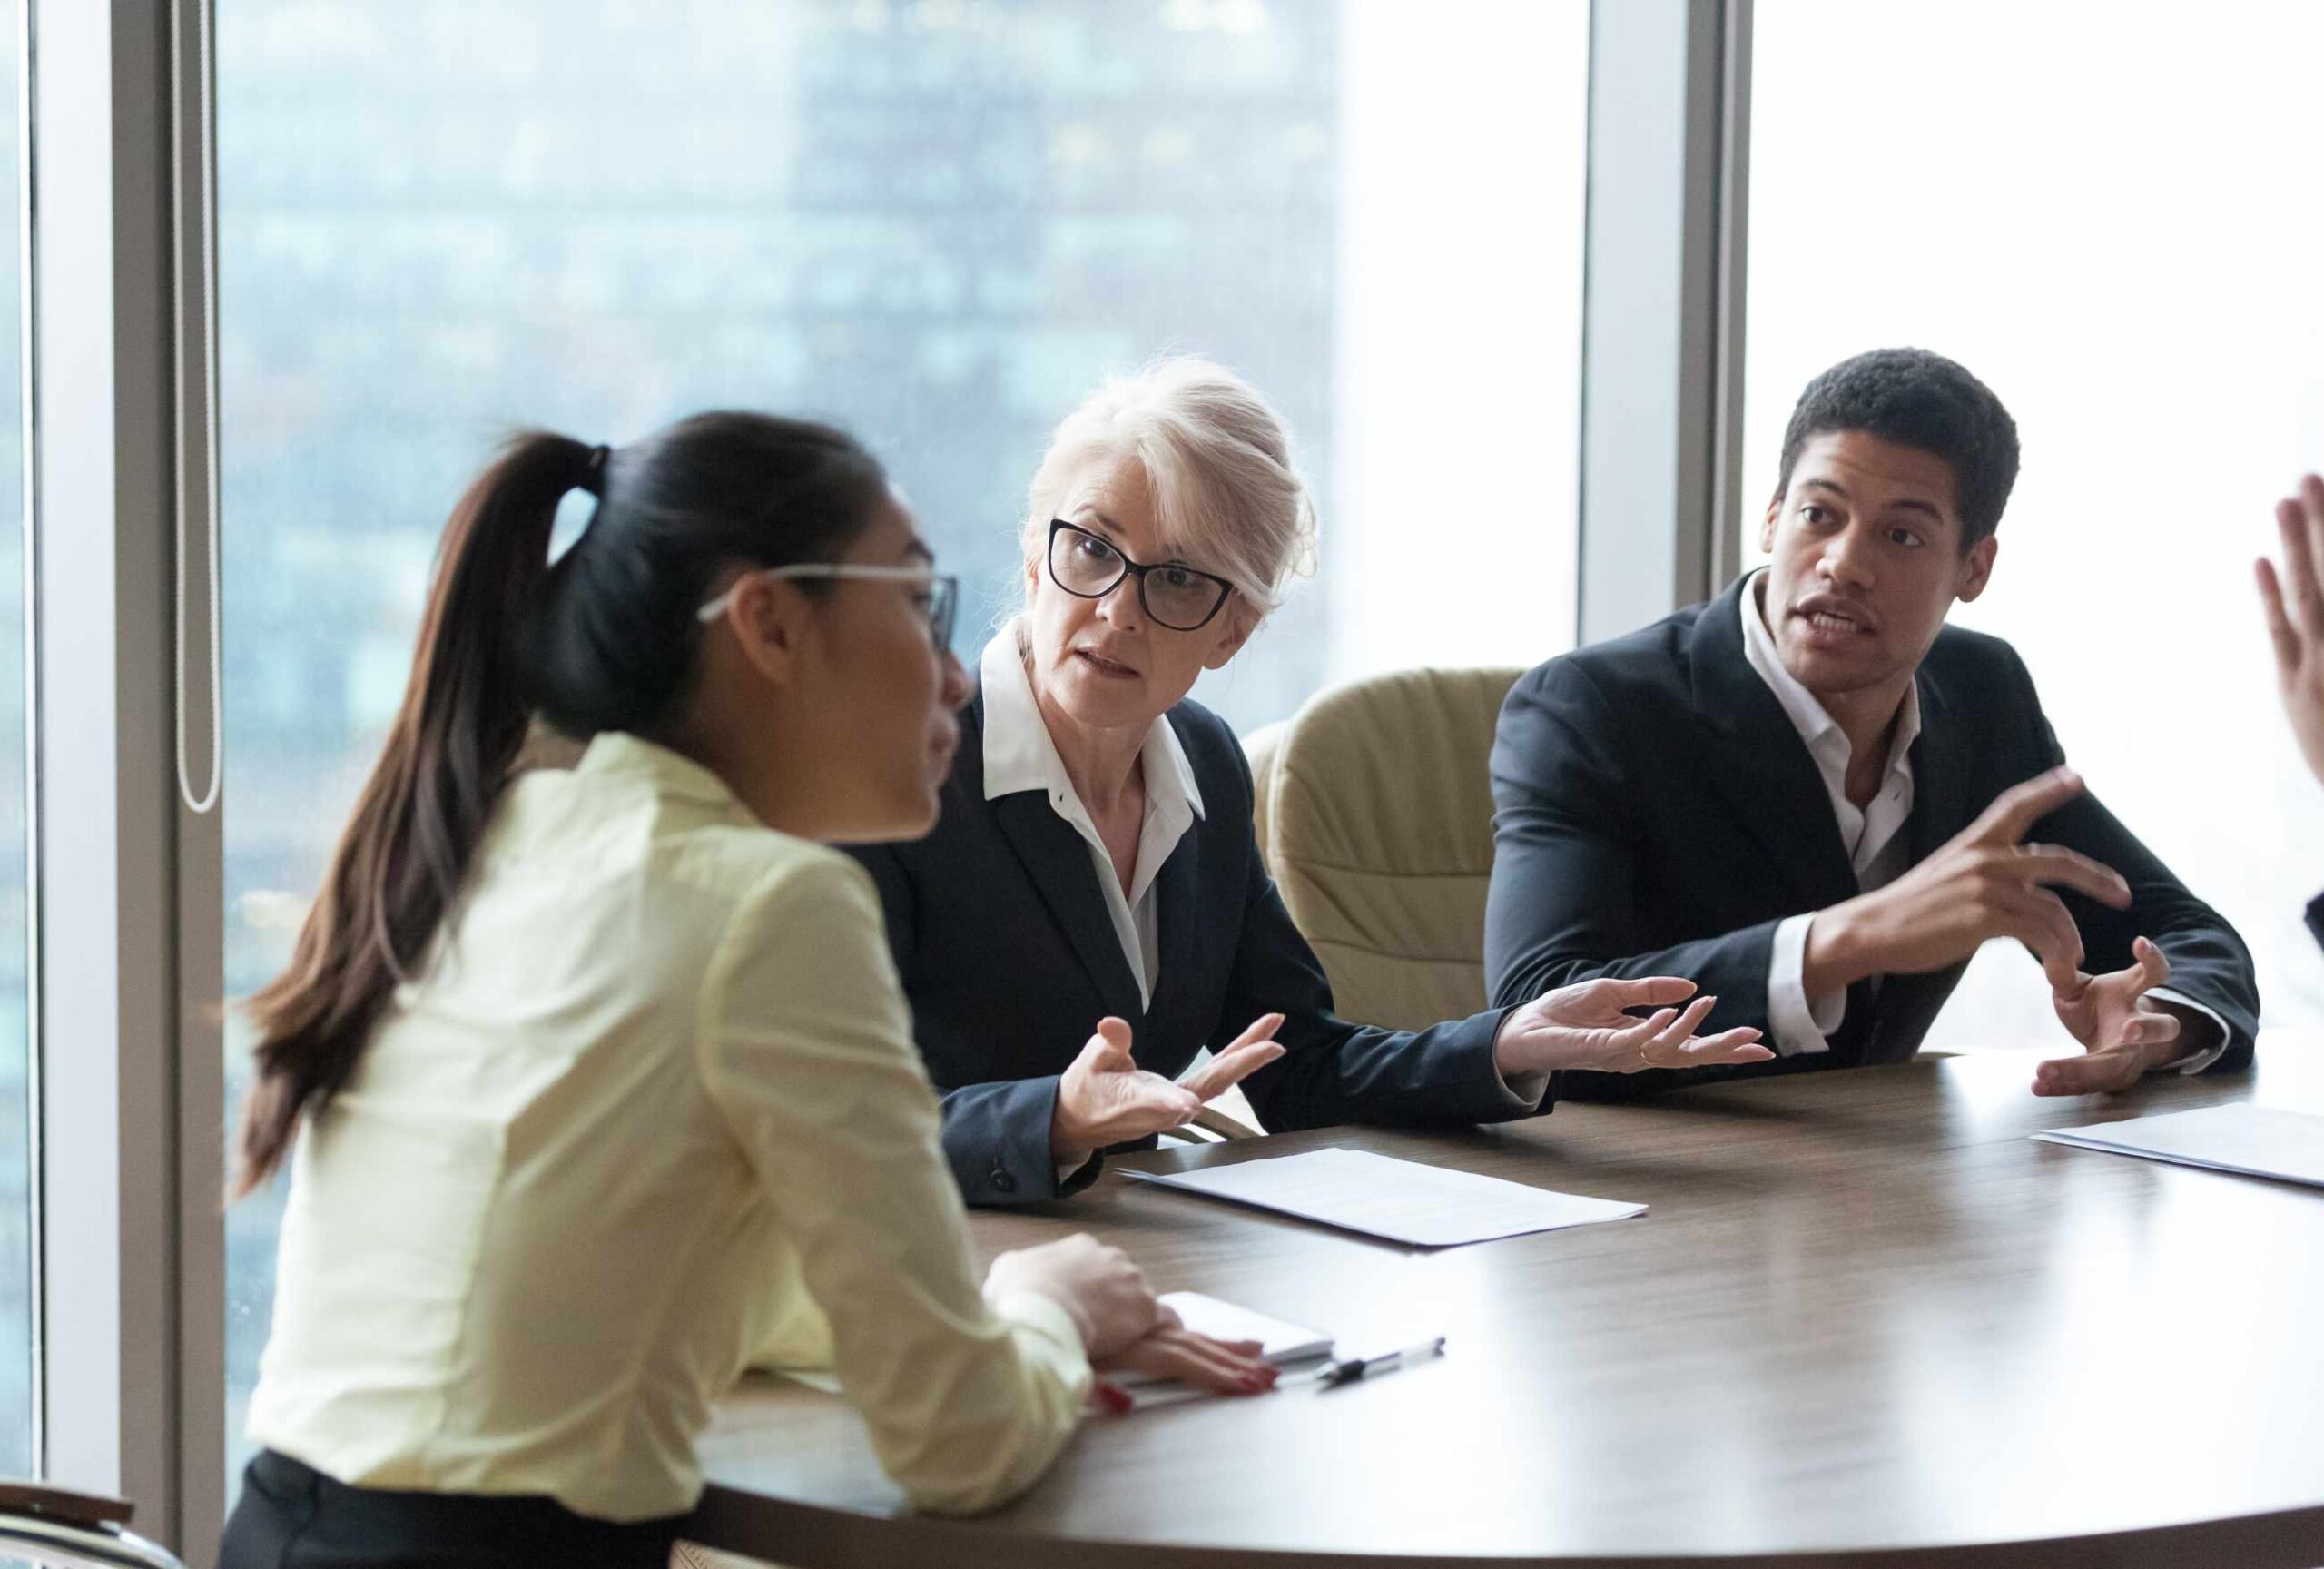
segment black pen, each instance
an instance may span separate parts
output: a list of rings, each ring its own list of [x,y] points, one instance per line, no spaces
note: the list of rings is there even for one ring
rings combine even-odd
[[[1442,1354],[1445,1344],[1443,1336],[1427,1341],[1370,1357],[1345,1358],[1326,1363],[1314,1377],[1322,1388],[1333,1388],[1361,1380],[1370,1376],[1393,1370]]]

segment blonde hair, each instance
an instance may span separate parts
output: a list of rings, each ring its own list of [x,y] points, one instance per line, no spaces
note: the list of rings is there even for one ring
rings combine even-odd
[[[1313,572],[1317,524],[1312,496],[1293,459],[1289,431],[1264,396],[1223,364],[1197,356],[1175,356],[1153,361],[1133,376],[1110,379],[1059,424],[1031,482],[1020,538],[1028,564],[1039,558],[1068,484],[1093,459],[1135,459],[1144,473],[1165,540],[1194,563],[1232,581],[1256,620],[1276,609],[1292,576]]]

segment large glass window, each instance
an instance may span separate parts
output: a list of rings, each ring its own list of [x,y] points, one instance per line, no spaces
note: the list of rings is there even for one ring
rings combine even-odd
[[[1783,422],[1805,381],[1829,363],[1876,345],[1918,344],[1956,358],[1993,387],[2016,416],[2024,456],[1989,593],[1955,618],[2010,639],[2029,664],[2066,751],[2108,803],[2192,888],[2232,920],[2254,950],[2270,1023],[2324,1021],[2324,970],[2299,917],[2324,874],[2324,796],[2301,767],[2280,717],[2251,580],[2251,558],[2273,548],[2272,501],[2324,459],[2324,206],[2316,202],[2315,62],[2324,57],[2324,7],[2220,3],[2174,15],[1977,0],[1869,6],[1844,0],[1762,0],[1756,11],[1746,495],[1762,507],[1774,488]],[[1956,1047],[2055,1043],[2040,973],[2020,951],[1997,943],[1978,957],[1930,1041]]]
[[[0,0],[0,1475],[29,1475],[34,1472],[34,1371],[35,1367],[32,1066],[29,990],[32,924],[29,919],[27,750],[30,735],[26,676],[23,367],[21,329],[24,287],[20,263],[25,214],[20,183],[21,5],[18,0]]]
[[[1282,717],[1326,682],[1413,663],[1531,663],[1571,644],[1587,5],[1444,0],[1424,6],[1345,0],[700,0],[574,5],[564,0],[227,0],[220,8],[222,477],[225,548],[227,990],[242,996],[276,971],[403,683],[432,547],[450,503],[501,430],[525,422],[617,442],[699,407],[741,405],[826,415],[865,436],[911,492],[943,559],[976,587],[966,653],[1009,603],[1019,508],[1050,427],[1102,378],[1174,349],[1215,354],[1271,395],[1295,429],[1324,521],[1319,574],[1201,696],[1245,727]],[[233,1454],[268,1323],[276,1196],[229,1213],[229,1411]],[[247,1037],[227,1038],[230,1101],[245,1082]]]

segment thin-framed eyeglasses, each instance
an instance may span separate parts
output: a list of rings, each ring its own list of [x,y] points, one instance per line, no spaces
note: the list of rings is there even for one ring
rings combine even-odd
[[[1050,521],[1046,561],[1052,582],[1065,592],[1082,598],[1101,599],[1128,576],[1137,577],[1138,599],[1147,615],[1162,627],[1179,631],[1197,630],[1214,618],[1234,590],[1234,585],[1224,578],[1175,562],[1143,564],[1134,561],[1105,538],[1059,518]]]
[[[960,586],[957,575],[935,572],[931,567],[849,563],[800,563],[747,573],[696,611],[699,622],[708,624],[724,615],[742,585],[754,577],[773,580],[798,579],[836,579],[907,583],[921,587],[926,593],[924,611],[933,646],[940,652],[950,649],[960,600]]]

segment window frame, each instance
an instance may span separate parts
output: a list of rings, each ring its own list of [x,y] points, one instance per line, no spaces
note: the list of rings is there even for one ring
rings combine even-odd
[[[174,568],[202,582],[201,564],[178,561],[177,535],[205,541],[213,490],[205,308],[211,291],[207,73],[177,63],[208,38],[208,1],[26,0],[28,291],[28,511],[35,867],[72,872],[39,877],[34,894],[35,1039],[39,1067],[39,1457],[44,1477],[132,1497],[145,1532],[208,1563],[222,1517],[222,1071],[218,1026],[220,815],[188,811],[179,792],[174,724],[182,712],[194,745],[212,734],[207,683],[179,682],[174,639],[206,647],[207,601],[188,600],[181,625]]]

